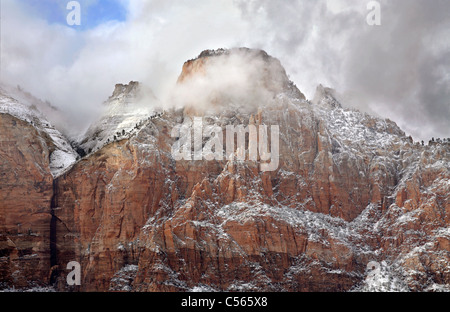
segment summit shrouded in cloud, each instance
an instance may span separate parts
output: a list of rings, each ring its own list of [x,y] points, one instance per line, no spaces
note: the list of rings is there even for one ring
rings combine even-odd
[[[318,84],[322,84],[335,89],[348,105],[392,119],[417,139],[426,141],[432,137],[448,137],[450,132],[450,54],[450,2],[417,0],[379,1],[381,9],[381,26],[369,26],[366,21],[368,2],[345,0],[291,1],[288,6],[269,0],[246,1],[171,1],[81,0],[81,26],[69,26],[65,22],[68,11],[66,6],[69,1],[45,0],[2,0],[1,5],[1,83],[19,86],[43,100],[47,100],[70,116],[74,124],[69,127],[83,128],[83,122],[97,117],[102,101],[112,93],[111,87],[120,82],[139,81],[153,90],[157,98],[166,99],[179,74],[179,66],[202,50],[211,48],[244,46],[264,50],[281,60],[293,82],[311,99]]]
[[[200,291],[237,292],[450,291],[449,178],[450,142],[438,140],[426,146],[412,140],[395,122],[345,107],[332,89],[319,85],[312,101],[308,100],[290,79],[281,62],[263,50],[239,48],[202,51],[199,56],[184,63],[170,98],[158,98],[138,82],[118,83],[103,105],[103,115],[75,142],[68,140],[37,111],[41,107],[53,110],[52,106],[14,88],[0,90],[0,290],[78,292],[189,292]],[[161,104],[177,106],[153,109]]]

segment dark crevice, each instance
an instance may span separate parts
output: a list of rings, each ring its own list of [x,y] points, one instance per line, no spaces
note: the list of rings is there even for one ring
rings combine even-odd
[[[57,266],[58,261],[57,256],[57,221],[58,219],[55,214],[55,210],[57,207],[57,178],[53,182],[53,195],[51,201],[51,212],[50,235],[50,260],[52,271],[50,279],[50,283],[53,284],[55,283],[59,273],[57,269],[53,270],[53,268]]]

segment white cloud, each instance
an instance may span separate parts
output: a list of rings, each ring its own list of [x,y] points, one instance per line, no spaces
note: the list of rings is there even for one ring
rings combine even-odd
[[[320,83],[333,87],[342,92],[352,105],[367,111],[374,111],[397,122],[407,131],[419,138],[446,136],[450,133],[449,90],[449,22],[450,2],[417,0],[382,1],[382,26],[370,28],[366,23],[366,2],[357,0],[301,0],[282,4],[278,1],[262,0],[245,1],[241,0],[193,1],[158,0],[152,1],[124,1],[128,6],[127,20],[123,22],[111,22],[83,32],[78,32],[63,25],[51,24],[32,15],[17,1],[4,0],[2,16],[2,80],[14,84],[19,84],[37,96],[51,101],[73,116],[73,121],[80,122],[95,114],[100,103],[111,94],[115,83],[139,80],[152,88],[157,96],[161,96],[174,84],[184,62],[196,56],[204,49],[244,46],[263,49],[281,60],[291,78],[308,97],[312,98],[316,85]]]

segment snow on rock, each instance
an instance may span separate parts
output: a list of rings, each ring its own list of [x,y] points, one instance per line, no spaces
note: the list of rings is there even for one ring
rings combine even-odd
[[[32,125],[40,132],[42,132],[50,138],[50,144],[48,147],[51,153],[50,158],[50,170],[53,176],[56,177],[63,173],[72,165],[76,162],[78,155],[71,146],[67,138],[50,123],[37,107],[45,107],[44,103],[21,90],[1,85],[0,88],[0,113],[9,114]]]
[[[373,267],[367,269],[367,276],[361,285],[356,287],[351,291],[358,292],[409,292],[409,289],[407,285],[404,280],[405,280],[404,272],[397,266],[390,265],[385,261],[380,262],[382,263],[373,262]]]
[[[109,291],[117,291],[128,292],[132,291],[132,284],[136,276],[138,270],[138,266],[136,265],[126,265],[117,272],[114,275],[110,282],[110,286]]]
[[[88,154],[96,151],[100,149],[104,146],[115,141],[129,138],[140,130],[148,121],[161,115],[161,110],[155,108],[154,104],[158,101],[149,90],[142,91],[142,88],[138,82],[131,82],[127,85],[117,84],[112,96],[104,103],[104,111],[101,117],[91,125],[84,135],[77,139],[81,148]]]

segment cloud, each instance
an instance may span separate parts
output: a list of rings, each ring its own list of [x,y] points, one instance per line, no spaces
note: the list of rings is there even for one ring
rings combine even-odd
[[[252,32],[256,44],[281,60],[293,80],[310,98],[318,82],[338,90],[345,104],[394,120],[408,133],[412,134],[415,138],[427,140],[433,136],[449,137],[450,133],[450,114],[449,85],[450,59],[448,55],[450,48],[450,2],[446,1],[403,0],[389,1],[380,1],[382,22],[381,26],[369,26],[366,22],[368,1],[343,0],[313,1],[293,1],[284,7],[270,0],[250,1],[240,1],[238,3],[245,18],[249,20],[256,32]]]
[[[164,94],[166,90],[174,85],[183,65],[184,61],[195,56],[204,49],[221,45],[232,46],[240,29],[235,27],[239,16],[238,11],[230,1],[220,1],[214,2],[203,0],[193,3],[169,1],[130,1],[127,11],[127,19],[121,22],[113,20],[81,32],[62,24],[51,23],[39,16],[34,15],[23,3],[11,0],[3,0],[2,5],[3,12],[2,31],[2,80],[14,85],[19,84],[25,89],[39,97],[48,100],[72,116],[74,123],[82,123],[78,128],[84,128],[84,123],[96,118],[100,105],[112,92],[116,83],[137,80],[151,86],[157,96]]]
[[[121,4],[127,8],[125,19],[110,19],[99,25],[80,31],[62,24],[49,22],[48,18],[37,16],[20,1],[2,0],[2,80],[12,84],[18,84],[42,99],[47,99],[72,116],[75,123],[81,124],[97,114],[100,103],[112,93],[115,84],[138,80],[153,89],[156,96],[163,97],[174,85],[184,62],[206,49],[244,46],[263,49],[271,55],[280,59],[290,77],[308,98],[313,98],[315,87],[320,83],[337,89],[347,104],[395,120],[407,132],[419,139],[450,136],[449,73],[450,1],[407,0],[381,1],[382,26],[372,27],[366,24],[367,2],[356,0],[297,0],[281,5],[279,1],[263,0],[244,1],[240,0],[195,1],[157,0],[129,1],[121,0]]]
[[[289,83],[286,73],[279,61],[258,50],[240,49],[233,49],[225,51],[217,51],[206,53],[212,57],[202,58],[198,61],[186,63],[177,85],[170,94],[169,98],[165,99],[171,105],[178,107],[185,107],[196,112],[205,111],[214,112],[218,108],[222,111],[226,109],[235,113],[240,112],[256,112],[258,107],[271,103],[277,94],[288,89]]]

